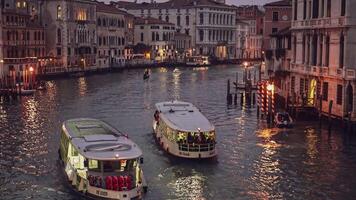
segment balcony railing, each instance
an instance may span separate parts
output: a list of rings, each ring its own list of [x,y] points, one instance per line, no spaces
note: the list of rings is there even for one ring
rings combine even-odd
[[[180,151],[195,152],[201,152],[210,151],[214,150],[215,146],[215,143],[209,143],[205,144],[179,144],[178,147],[179,145],[179,149]]]

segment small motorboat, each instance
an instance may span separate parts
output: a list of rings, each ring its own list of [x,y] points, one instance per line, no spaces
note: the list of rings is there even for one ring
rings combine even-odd
[[[30,95],[31,95],[35,93],[35,90],[33,89],[22,89],[18,91],[19,96],[20,95],[25,95],[23,96]]]
[[[293,120],[289,114],[290,113],[284,112],[277,112],[275,115],[274,120],[276,127],[281,128],[289,128],[293,127]]]
[[[46,90],[46,86],[44,81],[43,83],[42,80],[39,84],[39,87],[38,85],[37,90]]]
[[[145,80],[149,78],[150,76],[149,72],[150,71],[146,70],[143,76],[143,80]]]

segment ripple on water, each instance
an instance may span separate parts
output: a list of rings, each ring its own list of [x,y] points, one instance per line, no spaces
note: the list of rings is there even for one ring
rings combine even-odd
[[[235,66],[217,66],[199,69],[179,68],[177,70],[165,68],[153,69],[149,81],[142,81],[143,69],[128,70],[117,73],[51,81],[47,83],[47,91],[42,91],[31,97],[24,97],[15,102],[0,103],[0,192],[3,199],[76,199],[80,198],[68,188],[57,162],[57,153],[59,137],[58,131],[62,121],[75,117],[91,117],[103,119],[124,132],[140,146],[144,154],[144,170],[149,186],[149,192],[145,195],[145,199],[258,199],[313,199],[320,200],[331,199],[354,200],[356,196],[354,188],[356,184],[356,143],[354,139],[341,134],[341,131],[333,130],[330,135],[325,129],[320,130],[311,123],[301,123],[291,130],[270,129],[256,117],[256,107],[242,108],[239,104],[226,106],[226,82],[228,78],[234,81],[236,72],[241,70]],[[170,156],[161,149],[154,139],[151,126],[155,102],[177,99],[194,103],[216,127],[218,156],[213,162],[180,160]]]

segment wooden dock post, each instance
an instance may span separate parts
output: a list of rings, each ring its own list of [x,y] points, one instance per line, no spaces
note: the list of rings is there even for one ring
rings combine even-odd
[[[235,93],[234,96],[234,105],[237,105],[237,93]]]
[[[331,115],[333,103],[333,101],[332,99],[329,103],[328,118],[328,123],[329,127],[328,125],[329,134],[330,134],[332,125]]]
[[[244,102],[244,93],[240,93],[240,105],[243,106]]]
[[[228,79],[227,84],[227,101],[228,105],[231,105],[232,103],[232,95],[230,91],[230,79]]]

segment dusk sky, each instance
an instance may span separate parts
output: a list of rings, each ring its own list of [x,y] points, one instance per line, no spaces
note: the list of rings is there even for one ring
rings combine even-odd
[[[262,5],[269,2],[278,1],[276,0],[226,0],[227,2],[227,4],[242,5]],[[107,2],[114,1],[116,0],[114,0],[103,0]],[[144,2],[144,0],[138,0],[138,2]],[[161,1],[166,1],[164,0],[157,0],[158,2]],[[146,0],[146,2],[151,2],[148,0]],[[126,0],[129,1],[134,1],[132,0]]]

